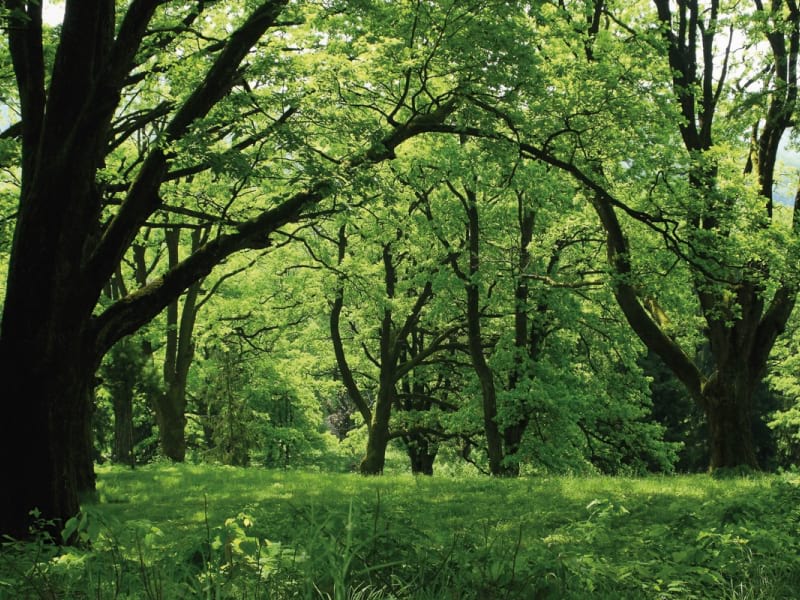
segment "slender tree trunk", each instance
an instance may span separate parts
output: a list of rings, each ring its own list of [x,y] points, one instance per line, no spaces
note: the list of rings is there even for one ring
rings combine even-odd
[[[184,298],[181,311],[177,299],[167,308],[167,344],[165,353],[164,370],[165,393],[156,399],[155,406],[162,452],[164,456],[176,462],[185,461],[186,448],[184,434],[186,422],[186,389],[189,371],[194,354],[194,344],[193,333],[198,310],[197,303],[202,282],[202,278],[190,286]],[[166,237],[170,269],[179,263],[179,229],[168,230]],[[199,230],[194,230],[192,240],[192,249],[195,250],[200,243]]]
[[[129,388],[122,394],[116,395],[112,398],[114,414],[114,426],[113,461],[116,463],[134,467],[133,440],[133,389]]]
[[[514,364],[509,374],[508,389],[514,392],[523,378],[527,361],[537,361],[541,346],[541,339],[535,326],[531,328],[528,314],[530,293],[527,277],[530,268],[531,258],[528,248],[532,241],[536,214],[526,207],[524,195],[517,193],[518,221],[520,232],[517,262],[517,280],[515,289],[514,324],[514,345],[515,349]],[[506,425],[503,429],[503,436],[505,456],[512,458],[505,466],[505,471],[508,476],[519,476],[519,466],[517,456],[529,419],[527,411],[524,405],[515,421]],[[516,402],[522,402],[522,398],[516,398]]]
[[[504,475],[502,436],[497,423],[496,392],[493,375],[483,356],[482,351],[476,351],[474,339],[478,339],[478,345],[480,338],[476,338],[470,335],[470,353],[472,357],[473,367],[480,382],[483,411],[485,436],[487,444],[490,474],[495,475]]]
[[[497,396],[493,373],[484,356],[481,326],[480,291],[479,286],[475,281],[480,269],[480,232],[478,208],[476,194],[467,188],[467,195],[463,201],[467,219],[467,234],[469,249],[469,278],[466,284],[468,346],[473,368],[480,382],[485,432],[490,471],[492,475],[504,475],[502,436],[497,420]]]

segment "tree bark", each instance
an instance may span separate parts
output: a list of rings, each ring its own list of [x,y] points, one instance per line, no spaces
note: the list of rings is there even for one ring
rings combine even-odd
[[[198,309],[198,298],[203,279],[191,284],[184,297],[182,305],[177,298],[167,309],[167,341],[164,363],[164,376],[165,390],[163,394],[155,399],[155,409],[159,430],[161,450],[164,456],[175,462],[184,462],[186,453],[185,436],[186,415],[186,391],[188,376],[194,354],[194,342],[193,335]],[[179,262],[180,229],[167,230],[166,239],[168,252],[169,268],[175,268]],[[192,234],[192,251],[196,251],[200,244],[200,230],[194,230]]]
[[[515,351],[514,364],[509,374],[508,387],[510,391],[516,390],[524,375],[526,366],[529,362],[537,360],[543,342],[535,322],[531,327],[529,315],[530,293],[527,277],[531,261],[529,246],[532,242],[535,222],[535,213],[526,206],[524,196],[518,192],[517,197],[518,222],[520,235],[517,262],[517,281],[515,286],[514,325],[514,345]],[[529,421],[528,414],[524,406],[520,416],[512,423],[507,424],[503,429],[504,453],[511,459],[506,466],[506,471],[509,476],[519,476],[519,464],[517,456]],[[558,256],[550,262],[549,275]],[[544,313],[547,307],[540,305],[539,312]]]
[[[498,424],[497,399],[494,375],[486,360],[483,349],[479,284],[476,281],[480,268],[480,225],[476,194],[472,189],[466,189],[466,196],[458,194],[462,200],[467,218],[467,237],[469,252],[469,275],[465,284],[466,299],[468,348],[473,367],[480,384],[483,412],[484,427],[490,471],[491,475],[505,475],[502,435]],[[451,186],[451,192],[455,189]]]
[[[406,436],[404,438],[411,465],[412,474],[418,474],[432,476],[434,471],[434,464],[438,452],[434,444],[428,438],[425,434],[418,434],[414,435]]]
[[[22,339],[8,331],[13,327],[5,326],[6,333],[3,338],[0,372],[4,386],[4,397],[14,400],[6,402],[0,432],[0,448],[7,459],[4,464],[6,483],[3,487],[0,515],[0,531],[17,538],[26,538],[33,520],[29,512],[35,509],[46,519],[54,521],[53,533],[57,533],[66,520],[78,512],[79,498],[94,491],[94,476],[91,455],[91,410],[89,384],[92,380],[94,369],[75,331],[65,327],[58,332],[48,331],[50,351],[46,357],[39,354],[39,344],[33,344],[24,332]],[[18,318],[31,322],[31,314],[22,314]],[[14,327],[16,331],[33,329]]]
[[[394,383],[390,373],[382,373],[378,395],[372,414],[373,418],[369,428],[366,452],[359,468],[361,475],[378,475],[383,473],[385,462],[385,456],[390,437],[389,423],[393,404],[395,400]]]
[[[752,430],[752,396],[735,390],[731,390],[722,397],[712,396],[704,396],[709,433],[710,469],[714,470],[725,468],[747,467],[754,469],[759,469],[754,446]]]
[[[133,394],[134,390],[131,386],[119,394],[115,394],[112,399],[114,415],[114,431],[112,460],[116,463],[133,467],[135,463],[133,448]]]
[[[379,387],[376,401],[372,411],[372,420],[369,426],[369,430],[366,454],[360,466],[360,472],[365,475],[374,475],[383,473],[386,449],[389,441],[389,423],[392,409],[396,400],[396,387],[398,379],[397,367],[400,356],[399,344],[402,344],[393,322],[393,310],[388,304],[384,309],[379,331],[380,361]],[[397,279],[397,274],[391,242],[383,244],[384,285],[387,299],[395,299]]]
[[[710,469],[745,467],[759,469],[753,437],[753,399],[756,387],[761,380],[761,376],[748,372],[748,366],[744,361],[736,360],[725,368],[717,371],[704,387],[701,398],[701,403],[705,411],[709,428]]]
[[[402,436],[409,457],[412,474],[433,475],[433,467],[438,451],[438,447],[433,437],[428,432],[412,431]],[[416,377],[414,373],[410,373],[400,381],[402,395],[402,399],[399,403],[402,410],[407,411],[429,411],[433,404],[429,385],[423,379]],[[415,327],[408,344],[403,350],[403,361],[408,362],[424,348],[425,335]]]
[[[141,376],[140,363],[137,359],[138,349],[132,339],[128,337],[121,340],[110,350],[111,364],[102,370],[102,378],[110,393],[114,416],[114,426],[112,456],[112,462],[133,467],[135,463],[134,455],[133,406],[137,378]],[[112,300],[118,300],[128,295],[121,269],[117,269],[105,292],[106,296]],[[144,260],[136,260],[136,275],[138,281],[140,277],[140,263]],[[144,268],[141,269],[141,276],[144,277]]]

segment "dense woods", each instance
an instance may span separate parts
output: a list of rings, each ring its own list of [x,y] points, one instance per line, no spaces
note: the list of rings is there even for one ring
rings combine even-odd
[[[0,533],[27,537],[32,512],[65,524],[96,491],[95,465],[109,462],[133,467],[159,459],[285,468],[306,466],[378,476],[393,461],[414,473],[433,475],[439,466],[502,477],[573,473],[628,474],[789,469],[798,460],[798,328],[794,311],[798,281],[797,155],[794,150],[800,11],[795,0],[764,2],[567,0],[533,2],[445,1],[65,0],[60,18],[48,2],[5,0],[3,9],[0,253],[2,313],[0,368],[4,399],[0,440],[4,471]]]

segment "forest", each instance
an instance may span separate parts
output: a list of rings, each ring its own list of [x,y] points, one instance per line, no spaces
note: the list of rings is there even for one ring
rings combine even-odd
[[[267,0],[5,0],[0,7],[4,43],[0,52],[0,344],[2,489],[0,511],[0,597],[219,598],[781,598],[800,581],[800,397],[800,321],[794,312],[800,281],[800,157],[796,134],[800,9],[797,0]]]

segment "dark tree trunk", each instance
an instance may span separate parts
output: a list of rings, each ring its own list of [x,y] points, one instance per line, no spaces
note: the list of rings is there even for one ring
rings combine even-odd
[[[75,429],[74,437],[74,456],[72,460],[76,469],[76,486],[80,501],[96,499],[96,477],[94,469],[93,417],[95,409],[95,398],[94,391],[95,369],[92,368],[89,376],[85,382],[82,394],[84,399],[80,406],[80,412],[72,422]]]
[[[109,352],[111,364],[104,365],[102,376],[103,380],[110,392],[114,416],[114,424],[112,458],[113,462],[134,467],[133,440],[133,401],[135,394],[136,381],[141,375],[141,367],[136,355],[136,347],[129,336],[119,341]],[[128,295],[120,268],[107,287],[106,296],[113,300],[118,300]],[[139,269],[137,268],[137,281],[139,278]],[[142,270],[142,277],[146,276]]]
[[[528,361],[537,361],[542,343],[542,338],[535,323],[531,328],[528,312],[530,292],[527,277],[530,268],[531,258],[528,248],[532,241],[536,215],[525,204],[525,197],[519,192],[517,198],[518,220],[520,231],[517,265],[517,280],[515,288],[514,327],[514,345],[515,349],[514,364],[508,377],[508,389],[514,392],[523,378]],[[503,429],[504,453],[512,460],[506,461],[505,474],[509,476],[519,476],[518,454],[529,420],[527,409],[522,399],[517,397],[516,402],[523,403],[522,410],[512,412],[519,415],[514,422],[506,424]],[[539,312],[546,312],[546,306],[540,305]],[[554,266],[556,260],[550,260],[550,267]]]
[[[115,463],[122,464],[133,467],[135,463],[133,449],[133,389],[130,388],[123,394],[116,395],[112,398],[114,414],[114,430],[113,451],[112,458]]]
[[[513,425],[504,427],[503,430],[504,454],[507,459],[504,463],[502,474],[511,477],[515,477],[519,475],[520,469],[517,455],[520,449],[523,436],[527,428],[529,419],[526,417],[517,420]]]
[[[48,356],[37,355],[37,346],[5,334],[0,369],[6,401],[0,432],[0,453],[9,459],[4,462],[4,481],[0,511],[0,531],[17,538],[26,538],[32,519],[29,512],[36,510],[45,519],[55,521],[54,532],[79,510],[79,498],[94,491],[94,476],[91,455],[91,406],[88,392],[93,381],[93,366],[89,360],[75,360],[83,354],[79,346],[66,336],[64,346],[57,348]],[[34,354],[26,353],[29,348]],[[29,315],[20,318],[30,319]]]
[[[473,367],[480,382],[483,411],[484,429],[487,445],[490,474],[495,475],[504,475],[502,436],[497,423],[496,392],[493,375],[490,368],[486,363],[481,350],[480,354],[474,351],[474,341],[470,339],[471,354],[473,358]]]
[[[119,189],[119,205],[112,216],[101,214],[103,205],[97,171],[105,166],[115,129],[112,124],[124,87],[135,93],[130,74],[163,49],[154,44],[141,47],[160,2],[129,2],[126,14],[116,14],[117,3],[68,1],[53,62],[45,61],[41,2],[12,2],[4,31],[19,93],[21,155],[20,198],[10,256],[0,335],[0,376],[6,401],[0,431],[0,449],[6,471],[0,508],[0,532],[26,536],[29,510],[38,507],[46,519],[68,519],[78,509],[78,490],[93,487],[88,438],[91,410],[88,399],[94,371],[102,357],[119,339],[139,329],[225,258],[244,249],[263,247],[268,234],[300,217],[302,210],[332,193],[329,179],[322,179],[237,226],[236,231],[219,235],[164,275],[93,317],[96,302],[141,228],[162,205],[159,189],[168,176],[171,158],[165,150],[183,138],[197,120],[206,116],[243,76],[242,62],[282,12],[288,0],[270,0],[258,3],[236,29],[219,44],[209,45],[207,72],[182,103],[143,110],[142,129],[128,132],[132,138],[152,124],[152,117],[166,116],[160,139],[134,160],[130,179]],[[346,172],[394,158],[396,146],[439,125],[456,109],[456,100],[418,112],[404,124],[391,128],[377,144],[347,162]],[[201,1],[194,16],[164,39],[180,34],[205,8]],[[211,168],[200,164],[197,172]]]
[[[165,390],[164,394],[156,398],[155,407],[162,452],[164,456],[175,462],[184,462],[186,453],[186,447],[184,434],[186,422],[186,389],[189,371],[194,355],[194,330],[198,309],[198,298],[203,279],[192,283],[185,295],[182,304],[176,299],[167,309],[167,341],[164,363],[164,374]],[[166,239],[170,268],[175,268],[179,263],[180,229],[167,230]],[[199,229],[192,232],[192,251],[196,251],[201,241]]]
[[[467,236],[469,251],[469,277],[466,281],[465,287],[467,304],[467,325],[468,347],[474,371],[480,383],[483,411],[484,427],[490,471],[491,475],[504,475],[502,435],[497,420],[497,396],[493,373],[484,356],[481,320],[480,289],[475,281],[480,269],[480,233],[479,216],[476,193],[468,188],[465,195],[458,194],[462,201],[467,217]]]
[[[433,466],[439,447],[429,433],[418,431],[411,431],[403,437],[410,463],[412,474],[433,475]],[[429,386],[424,380],[416,377],[411,373],[401,380],[402,400],[399,407],[406,412],[416,411],[426,412],[431,410],[433,403]],[[424,333],[415,328],[410,337],[409,344],[403,351],[403,358],[404,362],[411,360],[424,348]]]
[[[419,474],[432,476],[434,463],[438,452],[436,445],[429,440],[424,434],[417,434],[419,435],[407,436],[405,440],[408,456],[409,456],[412,474]]]
[[[114,416],[114,424],[112,458],[113,462],[133,467],[135,462],[134,449],[133,405],[138,382],[143,376],[143,361],[153,353],[149,343],[139,343],[131,337],[126,337],[115,344],[108,354],[109,360],[101,367],[101,375],[104,383],[110,393]],[[115,279],[121,282],[121,275]]]
[[[748,372],[747,365],[740,361],[733,365],[718,371],[703,388],[700,401],[706,415],[709,429],[709,439],[710,469],[745,467],[755,469],[759,467],[756,455],[753,432],[753,396],[761,377]]]
[[[185,460],[186,449],[184,432],[186,423],[185,410],[185,389],[178,386],[170,386],[160,399],[156,412],[156,418],[159,429],[159,434],[161,450],[164,456],[175,462],[181,462]]]
[[[759,467],[755,452],[752,428],[752,408],[748,399],[729,396],[724,399],[706,399],[706,415],[709,427],[709,436],[710,466],[711,470],[725,468],[746,467],[755,469]]]
[[[380,326],[378,330],[380,351],[379,358],[379,379],[377,399],[372,410],[367,406],[349,368],[339,332],[339,322],[343,301],[343,289],[341,279],[331,312],[331,330],[338,366],[350,396],[365,418],[368,428],[368,437],[366,453],[360,465],[360,472],[365,475],[378,475],[384,471],[386,448],[391,438],[390,425],[391,412],[397,400],[397,386],[399,379],[413,370],[414,360],[419,360],[435,351],[442,340],[438,339],[413,359],[401,363],[400,359],[408,339],[417,323],[422,310],[432,295],[432,287],[429,281],[417,297],[414,306],[405,319],[401,327],[396,327],[390,305],[384,308]],[[383,249],[384,279],[386,298],[395,299],[397,275],[391,243],[385,243]],[[344,258],[347,240],[344,228],[340,228],[338,242],[340,264]],[[402,232],[397,230],[397,238],[401,238]]]
[[[390,437],[389,423],[393,404],[395,400],[394,374],[383,371],[381,375],[380,386],[377,399],[372,414],[372,420],[369,429],[366,453],[360,465],[360,472],[365,475],[377,475],[383,473],[385,462],[385,456]]]

